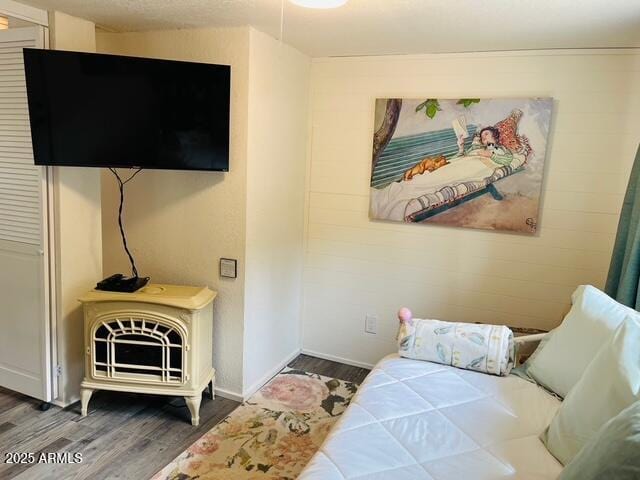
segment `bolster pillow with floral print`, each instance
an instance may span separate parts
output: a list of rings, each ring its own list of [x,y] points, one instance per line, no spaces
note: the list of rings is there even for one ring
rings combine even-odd
[[[410,314],[407,318],[400,318],[400,326],[398,334],[399,355],[408,358],[433,362],[494,375],[504,376],[508,375],[514,365],[515,351],[512,331],[507,326],[448,322],[437,320],[411,318]]]

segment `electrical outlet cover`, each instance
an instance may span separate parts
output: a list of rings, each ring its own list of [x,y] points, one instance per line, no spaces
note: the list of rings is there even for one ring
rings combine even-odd
[[[366,315],[365,320],[365,332],[368,333],[373,334],[377,334],[377,317],[374,315]]]

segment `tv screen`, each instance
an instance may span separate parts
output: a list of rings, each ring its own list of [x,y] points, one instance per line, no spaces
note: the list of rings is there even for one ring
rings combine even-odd
[[[112,55],[33,49],[24,49],[24,62],[35,164],[42,165],[103,167],[136,167],[161,169],[229,171],[230,66],[139,58]]]

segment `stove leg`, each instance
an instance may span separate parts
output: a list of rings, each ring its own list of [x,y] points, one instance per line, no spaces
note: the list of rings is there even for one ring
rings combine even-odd
[[[81,388],[80,394],[81,400],[81,416],[86,418],[88,410],[88,405],[94,390],[89,388]]]
[[[196,396],[184,397],[184,398],[191,415],[191,422],[193,426],[199,426],[199,412],[202,396],[201,394]]]

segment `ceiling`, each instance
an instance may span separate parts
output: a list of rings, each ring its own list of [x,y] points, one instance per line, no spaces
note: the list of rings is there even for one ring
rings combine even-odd
[[[284,41],[313,57],[333,56],[398,54],[558,48],[621,47],[640,47],[640,0],[350,0],[345,7],[329,10],[314,10],[296,6],[284,0]],[[249,24],[275,37],[279,37],[281,0],[19,0],[38,7],[58,10],[94,21],[98,26],[115,31],[126,31],[213,26],[236,26]]]

